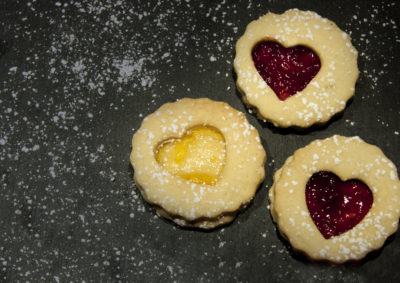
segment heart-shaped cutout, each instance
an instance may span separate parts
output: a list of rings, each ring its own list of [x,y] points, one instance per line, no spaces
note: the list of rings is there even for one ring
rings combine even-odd
[[[371,191],[367,185],[359,180],[353,179],[344,182],[334,173],[326,171],[320,171],[311,176],[306,185],[306,202],[311,218],[323,236],[327,239],[341,234],[351,229],[359,223],[365,216],[371,208],[373,201],[373,196]]]
[[[258,72],[271,89],[273,90],[280,100],[284,101],[291,96],[304,89],[320,70],[321,64],[319,57],[315,52],[306,46],[298,45],[293,47],[287,48],[274,41],[262,41],[255,45],[252,51],[252,58],[255,66]]]
[[[181,138],[171,138],[160,143],[155,150],[155,155],[157,162],[163,166],[170,173],[195,183],[200,184],[215,185],[219,179],[225,165],[226,155],[226,147],[224,137],[220,131],[213,127],[205,126],[200,126],[189,129]]]

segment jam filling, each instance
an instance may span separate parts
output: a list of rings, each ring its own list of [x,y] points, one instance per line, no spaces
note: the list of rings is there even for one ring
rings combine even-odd
[[[353,179],[344,182],[334,173],[326,171],[320,171],[311,176],[306,185],[306,202],[311,218],[323,236],[327,239],[341,234],[351,229],[361,221],[371,208],[373,201],[373,196],[371,191],[367,185],[359,180]]]
[[[321,64],[319,57],[314,51],[307,47],[299,45],[293,47],[287,48],[276,42],[272,41],[262,41],[255,45],[255,46],[252,50],[252,55],[253,61],[258,72],[271,89],[273,90],[280,100],[284,101],[291,96],[304,89],[320,70]]]
[[[174,175],[198,184],[215,185],[219,179],[225,164],[226,154],[224,136],[216,128],[205,126],[200,126],[189,129],[181,138],[173,138],[166,140],[159,144],[155,150],[155,157],[158,163],[162,165],[168,172]]]

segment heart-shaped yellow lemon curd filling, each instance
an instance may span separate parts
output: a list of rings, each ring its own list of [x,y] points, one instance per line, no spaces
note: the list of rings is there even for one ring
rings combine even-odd
[[[199,126],[190,129],[180,138],[171,138],[160,143],[155,150],[155,157],[158,163],[162,165],[167,171],[174,175],[198,184],[215,185],[219,179],[225,164],[226,154],[225,139],[221,132],[215,128],[208,126]]]

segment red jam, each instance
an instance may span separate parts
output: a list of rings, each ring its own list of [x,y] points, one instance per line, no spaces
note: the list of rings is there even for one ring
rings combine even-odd
[[[305,88],[316,75],[320,69],[321,65],[320,59],[314,51],[307,47],[299,45],[294,47],[286,48],[274,41],[262,41],[256,45],[252,50],[252,55],[253,61],[258,72],[271,89],[275,92],[279,99],[283,101]]]
[[[353,179],[344,182],[334,173],[326,171],[321,171],[312,175],[306,185],[306,202],[311,218],[323,236],[327,239],[341,234],[351,229],[361,221],[371,208],[373,201],[373,196],[371,191],[368,186],[359,180]]]

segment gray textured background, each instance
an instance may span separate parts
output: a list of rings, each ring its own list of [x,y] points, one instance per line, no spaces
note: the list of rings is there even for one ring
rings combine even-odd
[[[9,1],[0,2],[0,281],[95,282],[125,281],[136,282],[364,282],[381,280],[399,282],[400,237],[396,234],[382,249],[359,264],[335,267],[311,263],[295,255],[277,233],[268,211],[267,192],[272,183],[272,175],[295,150],[315,139],[338,134],[350,136],[358,135],[366,141],[376,145],[398,166],[400,157],[399,33],[400,4],[396,1],[206,1],[91,1]],[[130,139],[144,117],[157,109],[165,102],[184,97],[204,97],[224,101],[247,114],[248,119],[259,131],[268,156],[265,179],[250,206],[231,225],[208,232],[184,229],[155,216],[153,209],[143,201],[132,179],[133,173],[129,163]],[[246,110],[235,87],[235,77],[233,69],[234,45],[249,22],[270,11],[280,13],[290,8],[312,10],[336,22],[339,27],[351,35],[353,44],[359,51],[359,67],[361,72],[354,99],[342,115],[321,128],[309,130],[301,133],[277,129],[258,120]]]

